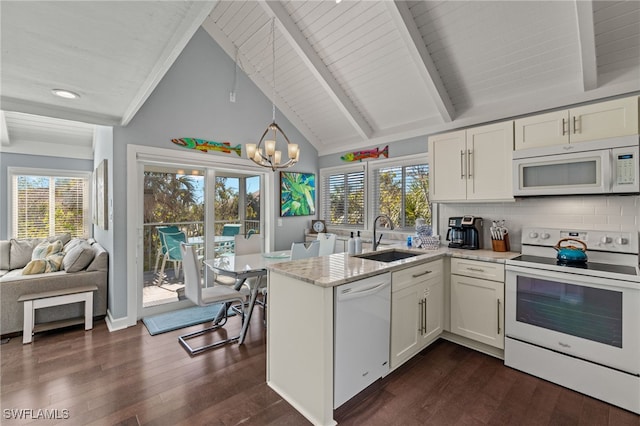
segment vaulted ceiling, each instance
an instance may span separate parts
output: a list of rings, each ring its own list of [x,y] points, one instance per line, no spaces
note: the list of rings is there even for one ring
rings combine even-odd
[[[127,125],[199,26],[203,27],[249,77],[315,147],[321,155],[438,132],[640,90],[640,1],[341,1],[322,1],[96,2],[2,2],[2,93],[0,106],[5,112],[2,148],[10,146],[21,124],[35,119],[22,113],[100,124]],[[71,108],[69,102],[50,95],[53,87],[65,87],[83,95]],[[272,21],[275,25],[275,92],[274,87],[271,36]],[[114,88],[112,75],[123,76]]]

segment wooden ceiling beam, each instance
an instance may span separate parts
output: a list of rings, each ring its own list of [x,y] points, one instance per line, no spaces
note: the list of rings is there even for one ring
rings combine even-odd
[[[593,3],[590,1],[575,0],[576,15],[578,31],[578,39],[580,47],[581,70],[582,86],[584,91],[592,90],[597,88],[597,63],[595,41],[595,34],[593,14]]]
[[[444,122],[451,122],[455,117],[455,109],[453,105],[438,71],[424,42],[406,2],[394,0],[385,2],[392,18],[407,47],[412,59],[415,64],[433,99]]]
[[[274,17],[283,36],[299,56],[308,69],[314,76],[362,138],[366,140],[372,138],[373,130],[371,126],[359,111],[341,86],[297,26],[284,7],[279,1],[260,1],[261,4],[270,17]]]

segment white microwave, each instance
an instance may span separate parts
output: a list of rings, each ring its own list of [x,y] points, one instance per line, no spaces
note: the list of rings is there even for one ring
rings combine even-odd
[[[587,142],[515,151],[513,157],[513,180],[514,196],[568,195],[579,194],[616,194],[640,192],[639,163],[639,136],[633,136],[594,142]]]

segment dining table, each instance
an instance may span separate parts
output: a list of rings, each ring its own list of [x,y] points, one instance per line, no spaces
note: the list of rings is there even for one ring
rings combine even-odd
[[[204,260],[204,264],[210,269],[217,274],[234,278],[235,280],[234,289],[239,290],[246,282],[249,286],[250,290],[250,298],[245,313],[242,329],[238,343],[243,344],[251,318],[254,306],[255,306],[262,279],[267,276],[267,265],[290,260],[291,254],[290,249],[285,251],[267,252],[239,255],[227,255]],[[220,321],[224,315],[225,310],[221,309],[214,321],[215,324]],[[251,281],[250,278],[256,278]],[[227,305],[225,309],[230,308]]]

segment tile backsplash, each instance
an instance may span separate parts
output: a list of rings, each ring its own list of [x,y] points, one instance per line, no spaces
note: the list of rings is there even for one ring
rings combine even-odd
[[[520,240],[523,226],[542,226],[554,228],[566,228],[612,230],[631,230],[640,231],[640,195],[631,195],[629,196],[576,196],[519,198],[515,202],[507,203],[475,203],[439,204],[439,227],[442,242],[446,244],[445,238],[448,218],[452,216],[472,215],[482,217],[484,222],[483,231],[483,248],[491,248],[489,228],[492,220],[504,219],[510,232],[511,251],[520,251]]]

